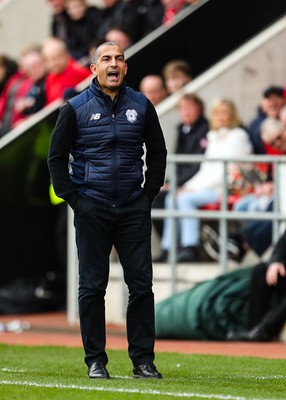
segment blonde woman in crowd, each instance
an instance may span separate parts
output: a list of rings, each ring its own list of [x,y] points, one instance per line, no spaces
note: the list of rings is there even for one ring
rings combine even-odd
[[[205,155],[209,159],[214,158],[231,159],[252,153],[252,147],[247,133],[242,127],[235,105],[232,101],[225,99],[220,99],[215,102],[211,110],[210,121],[210,130],[207,135],[208,144]],[[200,170],[177,191],[176,198],[176,206],[178,210],[183,211],[195,210],[210,203],[218,202],[221,197],[223,189],[223,162],[211,162],[203,161]],[[179,219],[179,239],[180,247],[177,259],[178,262],[195,262],[199,260],[200,219],[196,218],[183,217]],[[162,249],[167,252],[170,248],[171,244],[171,228],[170,219],[164,220],[164,227],[162,241]],[[171,198],[168,195],[166,202],[170,202]],[[166,209],[170,208],[169,204],[165,204]]]

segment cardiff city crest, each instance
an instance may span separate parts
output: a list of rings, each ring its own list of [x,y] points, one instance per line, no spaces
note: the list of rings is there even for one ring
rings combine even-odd
[[[128,109],[125,114],[127,118],[128,121],[132,123],[134,123],[137,119],[138,114],[136,110],[132,109],[133,110],[129,109]]]

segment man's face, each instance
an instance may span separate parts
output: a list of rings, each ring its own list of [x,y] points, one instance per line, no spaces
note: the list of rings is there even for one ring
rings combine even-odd
[[[87,6],[86,4],[81,2],[81,1],[76,0],[72,0],[67,2],[65,7],[67,12],[72,20],[79,20],[82,18],[83,18],[87,11]]]
[[[173,72],[172,75],[166,78],[166,86],[169,93],[172,94],[176,92],[189,82],[191,81],[191,77],[184,73],[180,71],[176,71],[178,72]]]
[[[122,84],[127,71],[127,65],[125,62],[124,54],[121,48],[117,45],[105,46],[103,45],[98,48],[98,58],[95,64],[91,64],[90,68],[92,72],[97,78],[97,79],[102,91],[109,95],[113,98],[119,91],[120,87]]]
[[[64,71],[68,64],[69,58],[68,54],[61,49],[56,46],[54,48],[52,47],[47,48],[49,49],[44,49],[43,52],[44,59],[47,70],[51,73],[58,74]]]
[[[192,100],[183,98],[179,101],[178,105],[178,109],[181,119],[182,123],[189,125],[193,124],[198,120],[201,115],[201,111],[200,107]]]
[[[43,58],[40,53],[36,52],[33,52],[29,53],[22,58],[21,62],[21,66],[22,70],[26,73],[26,75],[34,81],[36,81],[43,78],[46,73],[46,70]]]
[[[162,81],[160,77],[152,76],[146,76],[142,81],[140,86],[140,90],[151,102],[155,107],[158,104],[167,97],[167,93],[165,89]]]
[[[278,118],[281,109],[285,104],[285,99],[282,97],[275,94],[270,94],[263,102],[263,108],[267,115],[267,116],[275,118]]]

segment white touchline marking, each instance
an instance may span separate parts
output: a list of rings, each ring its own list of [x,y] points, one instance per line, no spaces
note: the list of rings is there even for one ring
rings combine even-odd
[[[243,377],[244,379],[255,380],[265,380],[278,379],[276,380],[282,379],[286,379],[286,375],[269,375],[265,376],[261,375],[261,376],[241,375],[235,376],[230,374],[229,378],[234,379],[239,379]],[[21,369],[8,367],[4,367],[0,369],[0,371],[4,372],[13,373],[25,373],[31,371],[27,369]],[[112,375],[112,378],[133,380],[132,376]],[[201,378],[201,376],[197,376],[197,378]]]
[[[242,378],[252,380],[263,380],[280,379],[286,379],[286,375],[276,375],[258,376],[244,375],[240,375],[238,376],[230,376],[231,379],[240,379]]]
[[[144,394],[164,396],[169,396],[185,398],[189,398],[196,397],[209,399],[230,400],[249,400],[248,398],[244,397],[228,395],[212,394],[190,393],[181,393],[165,392],[157,390],[143,390],[137,389],[115,388],[106,387],[84,386],[71,385],[59,384],[49,384],[33,382],[23,381],[16,381],[0,380],[0,385],[11,385],[24,386],[45,388],[66,389],[71,389],[87,391],[99,391],[103,392],[124,393],[129,393]],[[262,400],[257,398],[251,398],[251,400]],[[273,399],[267,399],[270,400],[275,400]]]
[[[115,375],[110,376],[113,378],[122,379],[132,379],[133,381],[133,377],[131,376],[127,376]]]
[[[1,371],[6,372],[20,373],[24,373],[28,371],[28,370],[13,368],[5,367],[1,369]]]

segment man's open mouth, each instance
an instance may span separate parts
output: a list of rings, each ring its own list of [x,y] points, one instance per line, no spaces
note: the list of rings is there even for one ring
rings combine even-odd
[[[108,74],[108,77],[113,77],[118,78],[119,74],[119,73],[115,71],[110,71],[112,72],[108,72],[107,76]]]

